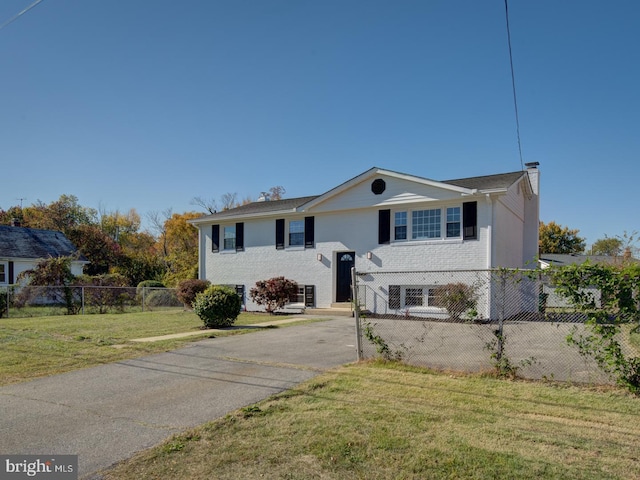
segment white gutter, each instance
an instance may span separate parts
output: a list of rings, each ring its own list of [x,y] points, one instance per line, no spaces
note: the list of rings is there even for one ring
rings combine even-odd
[[[491,219],[488,225],[487,232],[487,263],[486,268],[491,270],[492,266],[493,252],[492,230],[495,220],[495,211],[493,203],[493,198],[488,194],[486,194],[486,199],[489,209],[489,218]]]

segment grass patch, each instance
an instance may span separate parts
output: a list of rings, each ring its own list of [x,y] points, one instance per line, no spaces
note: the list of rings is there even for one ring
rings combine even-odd
[[[213,335],[210,331],[202,329],[202,322],[194,312],[172,311],[96,315],[67,315],[31,318],[0,318],[0,386],[81,368],[172,350],[190,342]],[[202,334],[182,339],[165,340],[149,343],[128,342],[132,339],[202,330]],[[270,322],[278,318],[265,314],[242,313],[234,326]],[[216,332],[216,336],[245,333],[251,330],[235,328],[226,332]]]
[[[104,479],[264,479],[484,479],[508,478],[529,479],[637,479],[640,463],[637,447],[639,438],[640,406],[638,399],[614,389],[598,389],[520,381],[508,381],[478,376],[454,376],[391,364],[373,362],[347,366],[315,378],[299,387],[172,438],[159,446],[140,453],[105,473]]]

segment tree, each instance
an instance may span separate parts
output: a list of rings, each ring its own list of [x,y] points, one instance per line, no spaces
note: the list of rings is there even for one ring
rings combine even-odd
[[[166,253],[164,258],[167,268],[164,278],[165,284],[169,286],[176,285],[180,280],[197,278],[198,252],[198,231],[186,221],[197,218],[203,215],[197,212],[186,212],[182,214],[174,214],[164,222],[164,232],[158,240],[159,244],[163,245]]]
[[[82,225],[72,229],[68,233],[68,238],[76,247],[81,254],[85,256],[90,263],[84,267],[84,274],[89,275],[101,275],[109,273],[110,269],[119,263],[121,252],[120,246],[109,236],[98,227],[94,225]]]
[[[561,226],[552,221],[547,224],[540,222],[539,231],[539,254],[561,254],[580,253],[584,251],[586,244],[584,239],[578,236],[579,230]]]
[[[71,257],[57,257],[55,258],[50,258],[39,261],[33,269],[21,272],[18,277],[18,281],[27,280],[29,286],[39,288],[26,288],[21,291],[18,297],[18,303],[23,304],[38,296],[45,294],[51,301],[58,303],[64,303],[67,310],[67,314],[75,314],[78,310],[78,306],[74,300],[74,296],[73,285],[75,278],[71,271]]]
[[[57,201],[52,202],[48,205],[39,200],[33,205],[22,209],[23,217],[23,226],[33,228],[45,229],[61,231],[67,235],[72,229],[82,225],[89,225],[96,224],[97,212],[95,209],[84,207],[79,204],[76,196],[62,194]]]
[[[215,199],[208,199],[203,197],[197,196],[192,199],[190,203],[192,205],[198,206],[202,208],[210,214],[213,214],[217,212],[217,205]]]
[[[285,188],[282,186],[274,186],[269,189],[269,196],[270,200],[281,200],[283,196],[286,192]]]
[[[236,207],[239,205],[237,201],[237,193],[226,193],[222,195],[221,200],[222,206],[222,210],[228,210]]]
[[[141,220],[140,216],[134,208],[123,214],[118,210],[112,212],[100,211],[100,227],[105,233],[118,242],[121,236],[124,236],[137,233],[141,224]]]
[[[23,217],[23,212],[21,206],[12,206],[6,211],[0,208],[0,225],[11,225],[13,221],[17,221],[21,224],[25,223],[24,222]]]
[[[619,238],[611,237],[606,236],[602,239],[598,239],[592,246],[590,253],[592,255],[598,255],[611,256],[615,257],[620,255],[622,252],[622,247],[623,243]]]
[[[256,286],[250,290],[250,296],[253,301],[260,305],[264,305],[267,312],[272,314],[278,309],[283,307],[298,291],[298,287],[297,283],[282,276],[256,282]]]

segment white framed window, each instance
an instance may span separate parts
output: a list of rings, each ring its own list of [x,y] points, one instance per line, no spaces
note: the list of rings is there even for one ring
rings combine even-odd
[[[407,211],[401,211],[399,212],[395,212],[394,219],[395,219],[394,228],[394,240],[407,240]]]
[[[236,250],[236,225],[231,225],[229,226],[224,226],[223,231],[223,250]]]
[[[305,224],[304,220],[291,220],[289,223],[289,246],[297,246],[304,247],[304,242]]]
[[[435,239],[441,237],[441,209],[431,209],[427,210],[418,210],[412,211],[412,233],[411,237],[413,240],[424,239]]]
[[[456,206],[452,207],[447,207],[428,209],[404,211],[398,211],[394,212],[394,241],[417,240],[432,240],[461,238],[462,226],[462,210],[461,206]]]
[[[454,207],[448,207],[446,211],[446,238],[459,238],[461,235],[461,207],[458,206]]]
[[[0,262],[0,284],[8,284],[8,263],[6,262]]]
[[[392,309],[410,309],[422,307],[439,308],[442,307],[436,296],[436,286],[412,285],[389,285],[389,307]]]

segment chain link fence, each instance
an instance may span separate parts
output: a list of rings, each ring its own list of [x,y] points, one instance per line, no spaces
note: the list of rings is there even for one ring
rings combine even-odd
[[[525,378],[600,384],[613,383],[612,378],[600,370],[593,360],[580,355],[577,348],[567,343],[567,335],[585,333],[585,315],[576,312],[563,298],[556,294],[549,280],[538,271],[486,270],[482,271],[366,272],[354,272],[354,301],[358,303],[357,316],[359,357],[365,359],[380,356],[391,359],[398,359],[410,364],[443,370],[477,372],[498,370]],[[633,347],[627,342],[622,342],[623,347],[632,352]]]
[[[31,317],[55,315],[86,314],[123,313],[183,308],[183,304],[178,300],[176,290],[171,288],[141,287],[87,286],[19,286],[0,287],[0,317],[16,318],[21,317]]]

